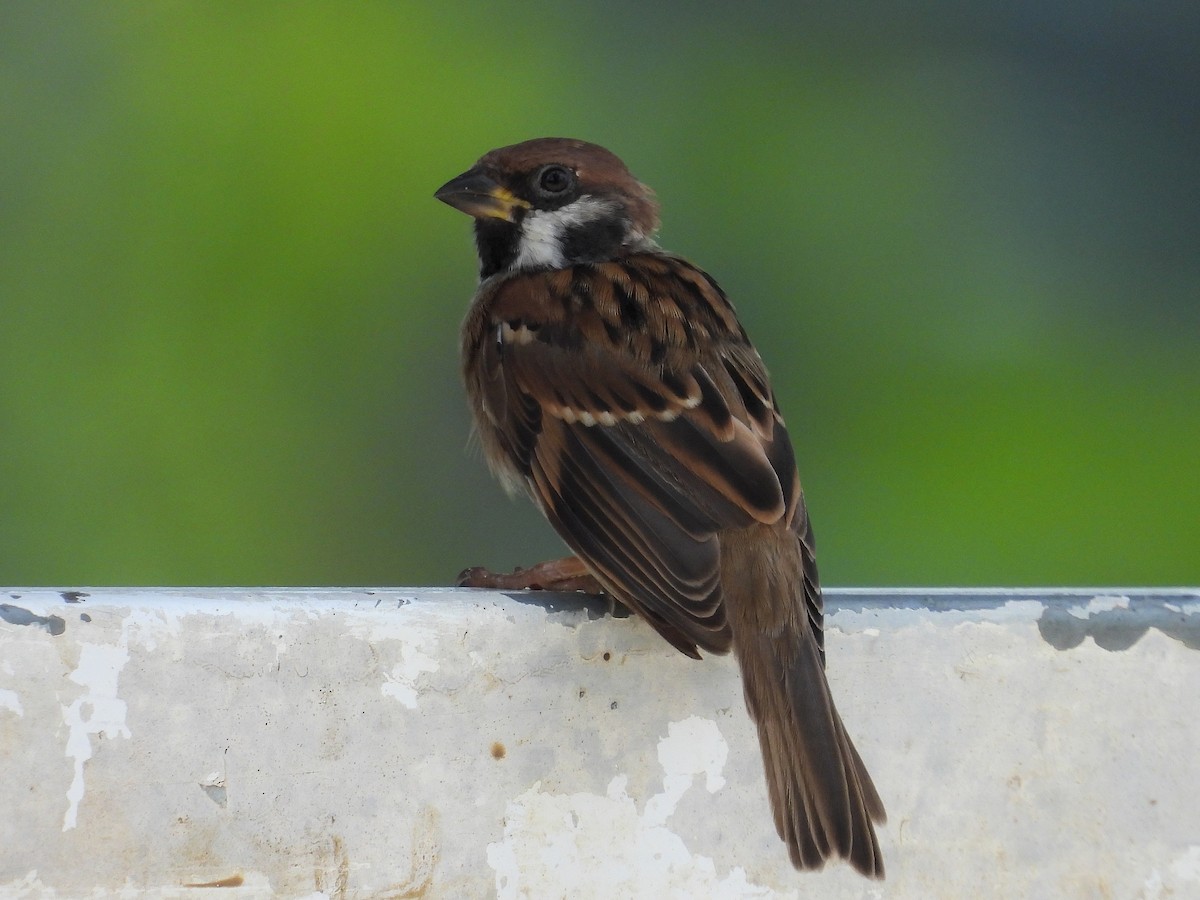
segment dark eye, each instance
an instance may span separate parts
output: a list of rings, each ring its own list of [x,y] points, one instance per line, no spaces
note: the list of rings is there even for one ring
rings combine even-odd
[[[543,168],[537,176],[537,186],[540,192],[548,196],[560,196],[571,189],[575,181],[574,173],[561,165],[550,165]]]

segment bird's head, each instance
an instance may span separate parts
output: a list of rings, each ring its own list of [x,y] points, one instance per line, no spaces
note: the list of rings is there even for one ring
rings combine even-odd
[[[651,247],[659,223],[658,208],[650,189],[635,179],[617,156],[597,145],[566,138],[541,138],[494,150],[482,157],[471,169],[442,186],[434,197],[474,217],[482,279],[503,271],[556,268],[614,258],[624,252]]]

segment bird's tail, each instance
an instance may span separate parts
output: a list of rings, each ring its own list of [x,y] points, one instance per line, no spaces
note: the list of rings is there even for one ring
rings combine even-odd
[[[825,675],[820,637],[821,601],[814,577],[807,579],[804,549],[793,532],[763,526],[757,534],[745,536],[755,550],[724,571],[741,573],[735,584],[723,583],[749,712],[757,727],[776,830],[787,845],[794,866],[803,869],[820,868],[830,857],[842,857],[867,877],[882,878],[885,870],[873,824],[886,821],[883,805],[869,775],[836,710]],[[762,552],[774,540],[778,553]],[[739,547],[723,547],[723,553],[739,553]]]

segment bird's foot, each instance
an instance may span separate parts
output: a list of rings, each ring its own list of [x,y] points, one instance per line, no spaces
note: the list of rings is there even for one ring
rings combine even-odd
[[[596,595],[604,594],[603,589],[578,557],[572,556],[536,564],[528,568],[516,568],[512,573],[495,573],[484,567],[473,567],[466,569],[459,574],[456,584],[461,587],[477,587],[504,590],[541,590],[567,592],[578,591]]]

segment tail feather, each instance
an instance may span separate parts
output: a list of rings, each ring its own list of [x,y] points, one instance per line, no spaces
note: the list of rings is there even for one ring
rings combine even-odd
[[[749,641],[739,640],[735,633],[735,644],[744,675],[746,703],[757,728],[777,833],[788,847],[793,864],[802,869],[820,868],[830,856],[846,858],[863,875],[882,879],[884,867],[873,823],[886,821],[882,802],[835,708],[815,645],[804,648],[789,640],[756,635]],[[760,677],[770,672],[787,674],[777,681]],[[779,650],[791,650],[788,661],[780,658]]]
[[[805,609],[802,565],[797,544],[784,538],[773,566],[741,567],[743,578],[723,583],[733,629],[734,648],[742,670],[746,704],[757,728],[776,831],[788,847],[793,864],[800,869],[820,869],[829,858],[841,857],[867,877],[883,878],[884,867],[874,824],[886,821],[883,805],[871,779],[836,710],[824,671],[821,648]],[[764,535],[754,536],[761,554]]]

